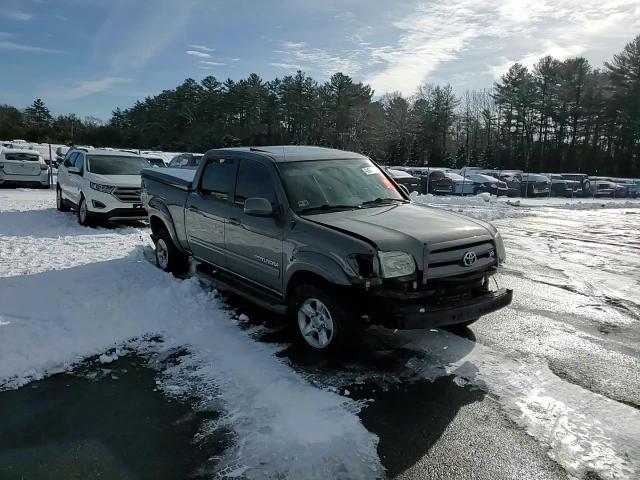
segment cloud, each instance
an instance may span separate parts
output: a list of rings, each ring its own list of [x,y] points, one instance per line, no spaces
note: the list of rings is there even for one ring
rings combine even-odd
[[[189,44],[186,46],[192,49],[199,50],[207,52],[214,52],[215,50],[216,49],[200,45],[194,44]]]
[[[304,68],[299,65],[283,63],[271,62],[273,63],[268,63],[269,66],[273,66],[273,67],[285,69],[290,70],[301,70]]]
[[[226,66],[226,64],[224,63],[213,61],[206,61],[202,60],[198,62],[201,64],[212,66]]]
[[[19,21],[29,21],[33,19],[34,15],[28,13],[22,12],[10,12],[6,14],[8,18]]]
[[[296,42],[286,41],[281,44],[285,50],[278,50],[274,51],[282,56],[282,62],[274,62],[273,66],[284,68],[294,66],[298,69],[309,70],[317,75],[324,76],[330,75],[337,72],[341,72],[351,75],[355,75],[361,71],[363,63],[362,58],[366,51],[356,49],[333,51],[321,48],[314,48],[308,47],[306,42]]]
[[[119,11],[114,11],[108,21],[102,27],[99,34],[99,40],[95,47],[96,56],[99,57],[104,49],[110,49],[114,39],[118,40],[117,49],[110,59],[113,75],[119,75],[132,69],[141,69],[146,67],[149,62],[175,42],[176,38],[182,36],[189,26],[193,14],[199,10],[204,0],[182,0],[178,6],[174,0],[159,0],[142,4],[146,10],[144,14],[144,20],[126,34],[122,34],[122,15],[130,15],[131,5],[127,2],[121,2]]]
[[[42,96],[45,97],[52,97],[59,101],[66,101],[75,100],[93,95],[111,91],[117,87],[130,83],[133,79],[120,77],[104,77],[102,78],[78,81],[74,83],[52,88],[48,88]]]
[[[51,54],[61,54],[66,52],[60,50],[26,45],[8,41],[0,41],[0,49],[17,51],[30,53]]]
[[[460,65],[466,70],[484,62],[485,74],[501,75],[515,60],[530,66],[547,53],[563,59],[613,45],[620,40],[633,38],[637,33],[629,20],[634,17],[638,0],[539,0],[535,2],[528,0],[459,0],[454,3],[447,0],[436,0],[426,4],[421,4],[410,13],[392,23],[398,34],[396,40],[370,48],[370,70],[366,79],[378,93],[398,90],[409,95],[446,65]],[[501,59],[497,64],[487,65],[487,60]]]
[[[211,58],[211,56],[210,54],[194,50],[189,50],[185,52],[187,53],[185,54],[195,56],[201,58]]]

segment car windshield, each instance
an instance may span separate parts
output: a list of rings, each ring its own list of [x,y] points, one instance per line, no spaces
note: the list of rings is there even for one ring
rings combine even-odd
[[[88,155],[86,168],[88,172],[104,175],[139,175],[142,169],[151,167],[149,162],[143,158],[133,156],[129,157],[127,156],[93,155]]]
[[[293,210],[300,213],[310,213],[314,210],[327,211],[334,209],[362,208],[387,203],[405,202],[404,198],[392,183],[373,162],[367,159],[345,159],[341,160],[322,160],[282,163],[278,164],[278,168],[281,174],[290,204]]]

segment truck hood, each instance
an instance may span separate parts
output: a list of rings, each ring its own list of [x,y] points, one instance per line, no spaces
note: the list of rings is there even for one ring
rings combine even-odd
[[[141,179],[140,175],[103,175],[92,173],[88,179],[93,182],[98,183],[123,187],[141,187]]]
[[[421,259],[426,245],[431,251],[437,246],[441,247],[470,243],[483,239],[493,238],[493,228],[490,224],[448,211],[415,204],[402,204],[388,206],[327,213],[305,216],[306,219],[365,239],[374,244],[382,251],[407,251],[413,254],[416,259]]]

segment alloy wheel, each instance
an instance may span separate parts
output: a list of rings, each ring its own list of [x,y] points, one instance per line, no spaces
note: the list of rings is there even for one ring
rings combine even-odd
[[[314,348],[319,349],[323,349],[328,347],[333,339],[335,331],[334,323],[330,312],[323,302],[315,298],[309,298],[302,303],[298,310],[298,323],[301,334],[307,343]]]

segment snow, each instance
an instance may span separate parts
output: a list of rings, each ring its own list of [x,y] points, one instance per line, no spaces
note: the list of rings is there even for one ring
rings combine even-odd
[[[502,218],[511,218],[526,215],[524,211],[517,207],[498,200],[498,198],[485,192],[474,196],[438,196],[430,194],[425,195],[421,195],[414,193],[411,196],[412,201],[417,204],[442,208],[467,215],[480,220],[490,221]]]
[[[459,382],[474,385],[492,394],[513,420],[549,449],[549,455],[577,478],[585,478],[589,472],[595,472],[603,479],[636,478],[640,468],[640,459],[637,454],[640,450],[640,411],[565,381],[554,375],[543,361],[534,357],[522,360],[444,331],[408,331],[397,334],[407,341],[406,348],[421,352],[420,356],[410,360],[409,365],[431,381],[446,375],[455,375]]]
[[[497,197],[486,192],[473,196],[438,196],[430,194],[422,195],[413,192],[410,197],[414,203],[441,208],[460,213],[482,220],[491,221],[506,218],[513,218],[531,215],[544,215],[546,208],[573,210],[596,210],[604,208],[611,209],[633,209],[640,208],[640,199],[587,199],[545,198],[519,198]]]
[[[168,368],[162,385],[170,395],[197,394],[204,408],[213,396],[224,404],[226,416],[221,420],[234,431],[234,447],[222,461],[222,466],[250,478],[374,478],[384,475],[377,454],[377,437],[366,430],[358,418],[359,404],[338,394],[317,389],[275,356],[277,347],[257,342],[233,323],[230,315],[212,292],[205,291],[195,279],[179,280],[151,265],[145,256],[146,232],[135,228],[87,229],[77,226],[72,213],[62,214],[51,207],[54,192],[2,191],[0,204],[0,389],[17,388],[35,379],[64,370],[90,356],[99,355],[98,362],[110,363],[118,353],[113,348],[158,349],[167,352],[186,347],[188,353],[178,364]],[[159,336],[163,341],[159,344],[150,338]]]

